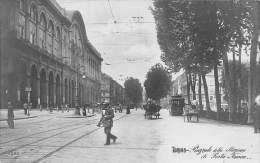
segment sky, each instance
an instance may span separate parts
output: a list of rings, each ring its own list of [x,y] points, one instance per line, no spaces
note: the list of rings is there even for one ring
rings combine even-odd
[[[161,52],[157,42],[156,29],[153,16],[150,9],[152,5],[152,0],[57,0],[61,7],[70,10],[77,10],[81,12],[85,25],[88,39],[96,48],[101,54],[103,59],[102,68],[102,72],[106,73],[122,85],[127,77],[133,77],[139,79],[142,84],[145,80],[146,74],[151,66],[155,65],[157,63],[162,63],[160,59]]]

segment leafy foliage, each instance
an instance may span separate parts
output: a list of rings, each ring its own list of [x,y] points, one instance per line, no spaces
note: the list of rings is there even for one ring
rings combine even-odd
[[[131,77],[127,79],[124,84],[125,90],[126,95],[129,100],[133,103],[136,104],[140,103],[142,100],[142,92],[143,90],[141,84],[138,79],[136,79]]]
[[[155,9],[152,11],[156,21],[157,33],[158,40],[160,47],[163,52],[161,58],[169,68],[171,68],[174,72],[178,72],[182,68],[188,68],[192,63],[193,58],[191,56],[193,44],[191,41],[192,32],[193,16],[189,9],[189,2],[180,0],[155,0],[154,3]]]
[[[151,68],[147,74],[146,78],[147,78],[144,84],[147,96],[147,97],[155,100],[159,100],[167,95],[170,89],[171,85],[171,77],[168,72],[166,68],[164,68],[161,64],[157,64],[152,67]]]
[[[240,68],[241,68],[240,73],[239,70],[237,70],[234,72],[232,71],[230,75],[231,76],[233,76],[233,73],[237,73],[237,74],[241,73],[240,85],[243,87],[241,87],[237,90],[239,94],[240,94],[242,99],[248,100],[248,96],[247,98],[248,92],[248,69],[246,64],[244,63],[242,63]],[[229,95],[227,88],[225,88],[224,91],[224,96],[225,94],[224,98],[227,102],[228,101]],[[220,80],[222,80],[223,85],[225,85],[226,79],[224,77]],[[230,69],[233,67],[232,63],[230,62],[229,61],[228,65]],[[239,65],[238,61],[234,64]],[[233,85],[232,86],[233,88]]]
[[[153,0],[154,8],[152,11],[156,22],[158,42],[163,53],[161,57],[164,62],[175,72],[177,72],[183,68],[187,71],[192,71],[206,73],[210,71],[215,65],[220,63],[221,57],[230,50],[230,45],[233,45],[239,42],[248,43],[249,34],[248,30],[252,27],[250,16],[251,7],[246,2],[250,0],[236,1],[230,0],[226,1],[212,0]]]

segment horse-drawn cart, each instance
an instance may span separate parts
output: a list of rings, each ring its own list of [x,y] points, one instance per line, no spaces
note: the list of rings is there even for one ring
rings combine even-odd
[[[160,116],[160,112],[159,114],[161,107],[162,106],[153,103],[149,103],[145,105],[144,106],[145,112],[144,117],[145,115],[145,119],[152,119],[154,116],[157,120]]]
[[[198,123],[199,121],[199,112],[197,108],[196,107],[195,105],[194,107],[191,105],[186,105],[183,110],[184,123],[185,122],[187,118],[188,123],[189,122],[191,121],[193,116],[195,116]]]

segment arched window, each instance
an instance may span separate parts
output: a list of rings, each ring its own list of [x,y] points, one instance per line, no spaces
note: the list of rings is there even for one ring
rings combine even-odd
[[[46,18],[44,14],[45,13],[41,13],[40,17],[40,21],[39,36],[39,41],[40,47],[45,49],[46,47],[46,33],[47,25]]]
[[[24,12],[20,12],[18,15],[17,24],[16,22],[17,37],[23,39],[25,39],[25,21],[26,23],[25,17],[25,13],[24,13],[26,10],[26,1],[24,0],[20,0],[19,3],[20,3],[19,6],[20,10]]]
[[[61,57],[61,36],[60,29],[58,26],[56,29],[56,33],[55,38],[56,36],[55,43],[55,54],[59,57]]]
[[[45,31],[47,27],[47,25],[46,18],[43,12],[40,17],[40,25]]]
[[[36,23],[37,19],[37,10],[35,5],[33,3],[30,8],[30,15],[31,19],[35,21]]]
[[[61,40],[61,36],[60,29],[58,26],[56,29],[56,38],[59,42]]]
[[[47,40],[47,51],[52,54],[53,54],[53,45],[54,41],[53,43],[54,39],[53,41],[54,37],[54,25],[52,20],[50,20],[48,24],[48,33],[47,37],[48,35]]]
[[[54,36],[54,26],[52,20],[50,20],[48,26],[48,32],[53,35],[51,36]]]
[[[20,0],[20,6],[19,4],[20,10],[21,10],[25,12],[26,10],[26,1],[24,0]]]
[[[30,8],[30,16],[31,20],[29,21],[30,25],[29,24],[30,28],[30,32],[29,30],[30,37],[30,39],[29,37],[31,43],[34,44],[36,43],[36,30],[37,14],[37,10],[35,5],[33,3]]]

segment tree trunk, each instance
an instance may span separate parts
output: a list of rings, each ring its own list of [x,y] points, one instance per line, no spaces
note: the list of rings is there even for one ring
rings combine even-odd
[[[190,76],[189,74],[191,83],[190,86],[191,84],[191,88],[193,95],[193,100],[196,100],[196,77],[197,77],[196,73],[193,73],[192,76],[190,72]]]
[[[201,87],[202,83],[201,80],[201,76],[199,73],[199,79],[198,83],[199,81],[198,85],[198,89],[199,103],[199,107],[201,111],[203,110],[202,101],[202,91]]]
[[[236,69],[236,61],[235,54],[236,56],[235,51],[235,47],[233,50],[233,60],[232,73],[233,87],[232,92],[233,96],[231,97],[233,97],[232,101],[233,109],[233,114],[234,116],[237,112],[237,96],[238,98],[237,93],[237,84]],[[236,119],[233,119],[234,122]]]
[[[232,121],[233,119],[233,113],[234,111],[232,103],[233,99],[232,86],[230,77],[230,73],[228,59],[227,53],[223,55],[223,59],[224,73],[225,83],[225,87],[227,90],[228,97],[229,113],[229,121]]]
[[[189,72],[186,71],[186,75],[187,87],[187,96],[188,104],[192,103],[190,101],[190,83],[189,76]]]
[[[211,110],[210,107],[209,101],[208,88],[205,74],[202,74],[202,77],[204,89],[205,99],[206,103],[207,117],[209,117],[209,114]]]
[[[221,102],[220,92],[219,87],[218,70],[218,66],[216,63],[214,66],[214,70],[215,86],[215,93],[216,99],[217,115],[217,120],[221,119],[220,118]]]
[[[248,100],[248,123],[252,123],[253,121],[252,116],[252,112],[254,105],[254,101],[256,94],[256,65],[257,47],[259,34],[258,31],[259,24],[258,13],[258,3],[259,2],[255,1],[253,7],[253,13],[255,20],[252,36],[251,46],[250,57],[250,66],[249,77]]]
[[[238,79],[238,104],[239,112],[241,112],[241,107],[242,93],[241,81],[242,77],[242,70],[241,72],[242,68],[241,57],[242,48],[242,44],[240,42],[239,47],[239,67],[238,74],[239,72]]]

